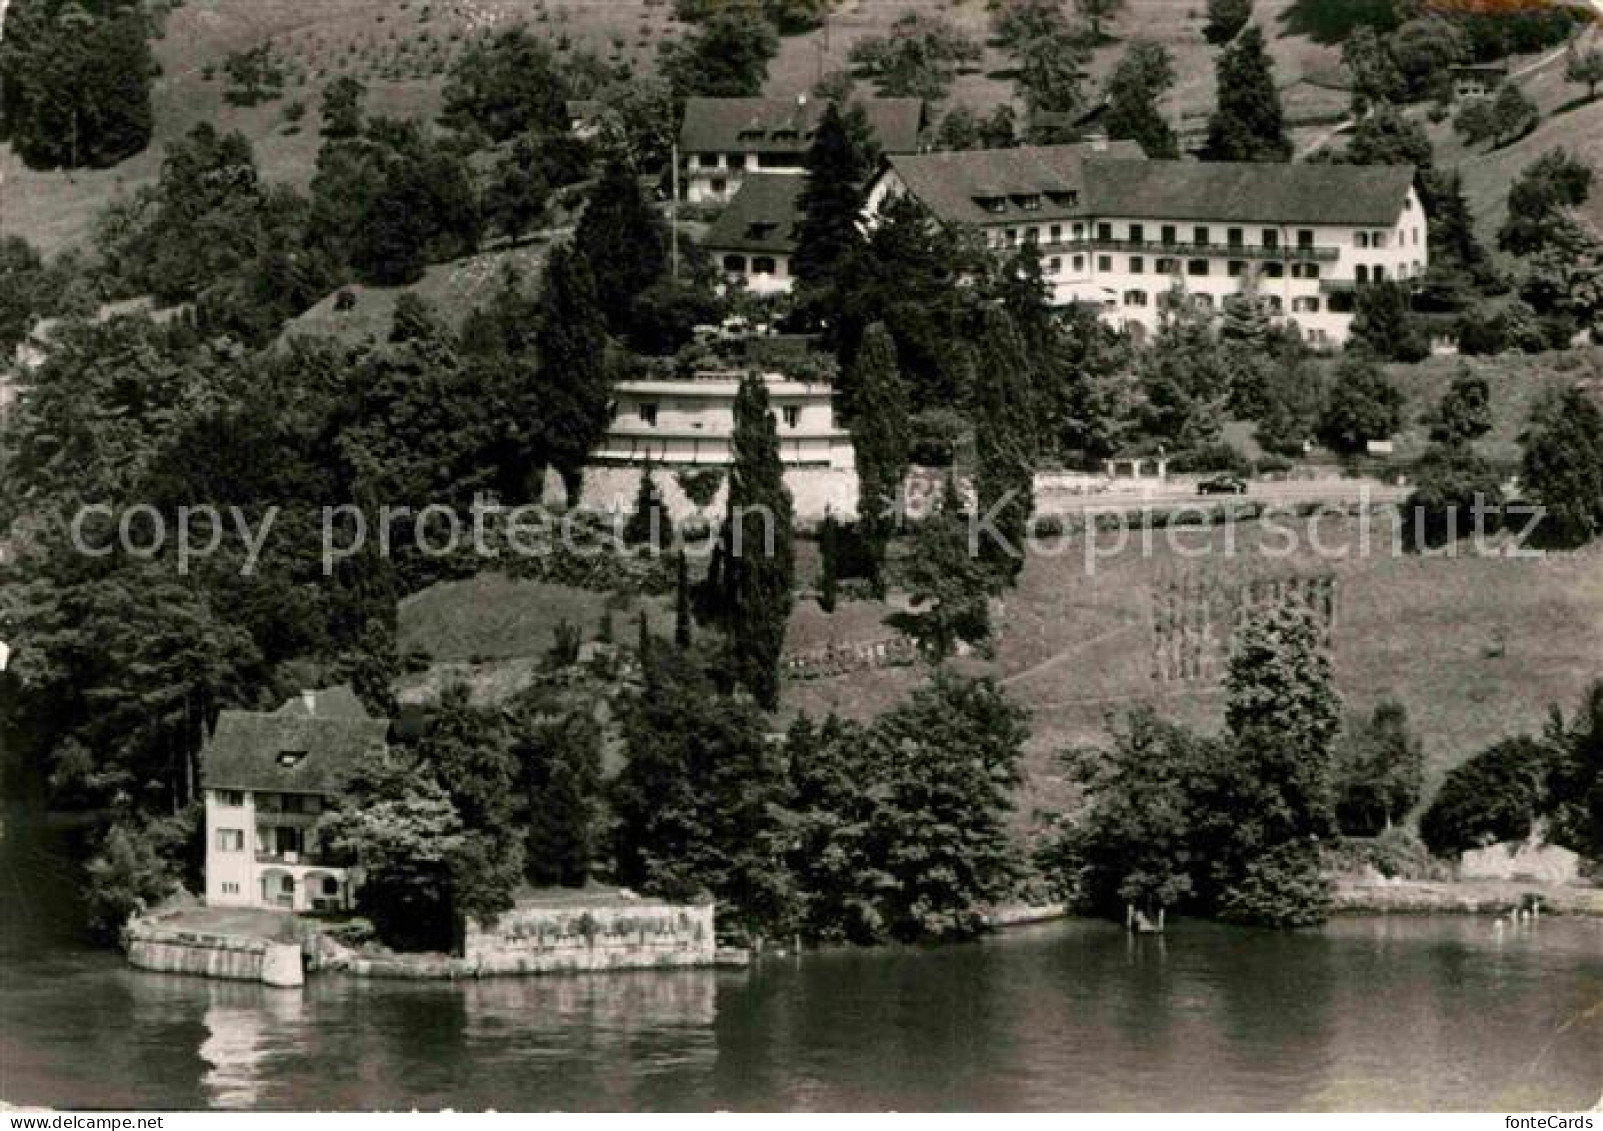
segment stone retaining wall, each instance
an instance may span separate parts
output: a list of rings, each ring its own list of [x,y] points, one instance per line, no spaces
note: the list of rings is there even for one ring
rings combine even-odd
[[[717,958],[713,907],[641,902],[637,904],[560,907],[523,904],[504,914],[491,929],[472,921],[467,927],[462,957],[439,954],[367,955],[344,949],[325,939],[319,942],[318,969],[343,971],[361,977],[425,980],[574,972],[710,967]]]
[[[139,968],[158,972],[179,973],[231,980],[258,981],[271,986],[294,987],[304,983],[301,949],[297,943],[278,943],[263,939],[211,934],[164,927],[158,922],[134,919],[124,928],[122,941],[130,963]]]

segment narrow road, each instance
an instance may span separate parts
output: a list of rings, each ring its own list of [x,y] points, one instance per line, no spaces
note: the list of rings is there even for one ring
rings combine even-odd
[[[1509,78],[1518,79],[1548,67],[1567,55],[1572,46],[1579,47],[1596,39],[1598,25],[1593,25],[1572,40],[1542,56],[1510,71]],[[1341,133],[1351,130],[1356,124],[1356,118],[1346,117],[1308,142],[1295,154],[1295,158],[1303,158],[1314,152]],[[1599,18],[1603,21],[1603,0],[1591,0],[1599,12]]]

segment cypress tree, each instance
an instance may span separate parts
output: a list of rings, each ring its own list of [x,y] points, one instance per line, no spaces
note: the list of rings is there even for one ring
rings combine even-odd
[[[692,644],[692,623],[690,590],[687,557],[682,549],[678,555],[676,577],[674,641],[678,649],[687,650]]]
[[[663,276],[667,266],[669,233],[663,220],[645,196],[633,166],[617,156],[608,162],[589,194],[587,205],[575,232],[574,245],[589,267],[596,281],[597,298],[614,334],[623,334],[629,327],[635,298]]]
[[[977,382],[975,428],[978,463],[975,481],[979,522],[978,552],[1002,583],[1010,583],[1022,568],[1026,534],[1034,506],[1033,487],[1035,452],[1032,412],[1033,391],[1030,384],[1028,360],[1017,329],[1005,310],[991,307],[983,315],[981,350],[987,359],[986,377]]]
[[[864,186],[873,169],[873,148],[866,117],[860,106],[844,112],[839,104],[832,101],[825,110],[806,158],[807,177],[799,202],[802,218],[792,261],[794,273],[804,288],[827,286],[841,260],[861,244],[860,220],[864,202]]]
[[[831,512],[824,517],[820,532],[821,577],[819,605],[824,611],[832,613],[837,606],[838,588],[838,523]]]
[[[894,529],[899,506],[899,492],[910,462],[908,422],[911,411],[906,384],[901,375],[894,343],[884,324],[876,323],[868,328],[852,365],[851,387],[856,390],[857,413],[851,424],[859,486],[858,521],[871,562],[871,580],[876,596],[883,597],[885,591],[884,566],[887,546]]]
[[[605,362],[606,333],[594,275],[582,256],[567,248],[559,248],[550,259],[536,339],[539,368],[522,406],[523,419],[541,422],[534,463],[556,467],[563,477],[571,498],[577,496],[583,465],[606,427],[611,389]]]
[[[726,518],[720,538],[724,614],[728,638],[727,681],[744,686],[765,710],[778,707],[780,659],[793,598],[794,559],[791,498],[784,484],[777,431],[765,382],[759,374],[748,373],[741,383],[734,406],[735,426]]]
[[[648,545],[654,550],[660,550],[669,526],[660,493],[656,486],[649,463],[642,471],[633,512],[623,531],[623,541],[628,546]]]
[[[1243,30],[1234,43],[1222,53],[1217,64],[1217,107],[1211,118],[1202,158],[1213,161],[1286,162],[1292,157],[1292,146],[1285,133],[1280,99],[1274,83],[1272,63],[1266,51],[1262,31],[1254,25]]]

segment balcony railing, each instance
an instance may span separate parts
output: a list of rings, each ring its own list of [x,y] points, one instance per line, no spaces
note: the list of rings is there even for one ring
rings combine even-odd
[[[1119,239],[1103,239],[1094,235],[1053,241],[1035,241],[1042,251],[1115,251],[1148,254],[1159,257],[1179,257],[1198,256],[1261,260],[1311,262],[1333,262],[1339,258],[1339,249],[1332,247],[1313,247],[1252,245],[1208,244]]]
[[[275,853],[257,852],[255,856],[257,864],[272,864],[288,866],[317,867],[344,867],[345,865],[331,856],[321,852],[285,852]]]

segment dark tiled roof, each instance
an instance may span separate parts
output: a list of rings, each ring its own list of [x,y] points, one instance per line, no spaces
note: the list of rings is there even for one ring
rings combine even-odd
[[[743,177],[740,188],[708,230],[701,243],[710,250],[756,252],[787,254],[794,250],[801,215],[800,208],[801,197],[807,178],[799,175],[757,174]]]
[[[299,695],[271,713],[224,710],[202,755],[202,777],[206,788],[325,794],[339,792],[358,760],[370,749],[385,743],[389,721],[371,717],[348,687],[311,692],[312,702]],[[289,751],[303,755],[292,765],[283,765],[279,757]]]
[[[679,145],[686,152],[747,152],[802,153],[808,148],[826,102],[818,99],[718,98],[691,98],[686,102]],[[855,105],[861,105],[881,149],[888,154],[916,151],[924,117],[920,99],[890,98],[857,99]]]
[[[1088,144],[891,157],[890,164],[912,193],[943,220],[970,223],[1024,222],[1065,217],[1120,217],[1271,224],[1390,225],[1395,223],[1415,176],[1411,166],[1379,166],[1148,161],[1130,143],[1114,142],[1101,151]],[[1002,212],[990,212],[979,203],[982,198],[1002,201]],[[1036,210],[1025,209],[1025,198],[1036,196]]]
[[[890,164],[911,192],[941,219],[953,222],[996,223],[1004,217],[1044,219],[1087,215],[1085,168],[1096,161],[1120,158],[1140,160],[1144,154],[1135,142],[1084,143],[989,150],[952,151],[890,157]],[[979,204],[981,198],[1001,200],[1005,212],[991,213]],[[1024,199],[1034,198],[1038,208],[1026,211]]]
[[[1109,161],[1090,164],[1091,205],[1101,215],[1143,218],[1273,224],[1300,224],[1389,226],[1396,223],[1416,175],[1412,166],[1169,161]]]

